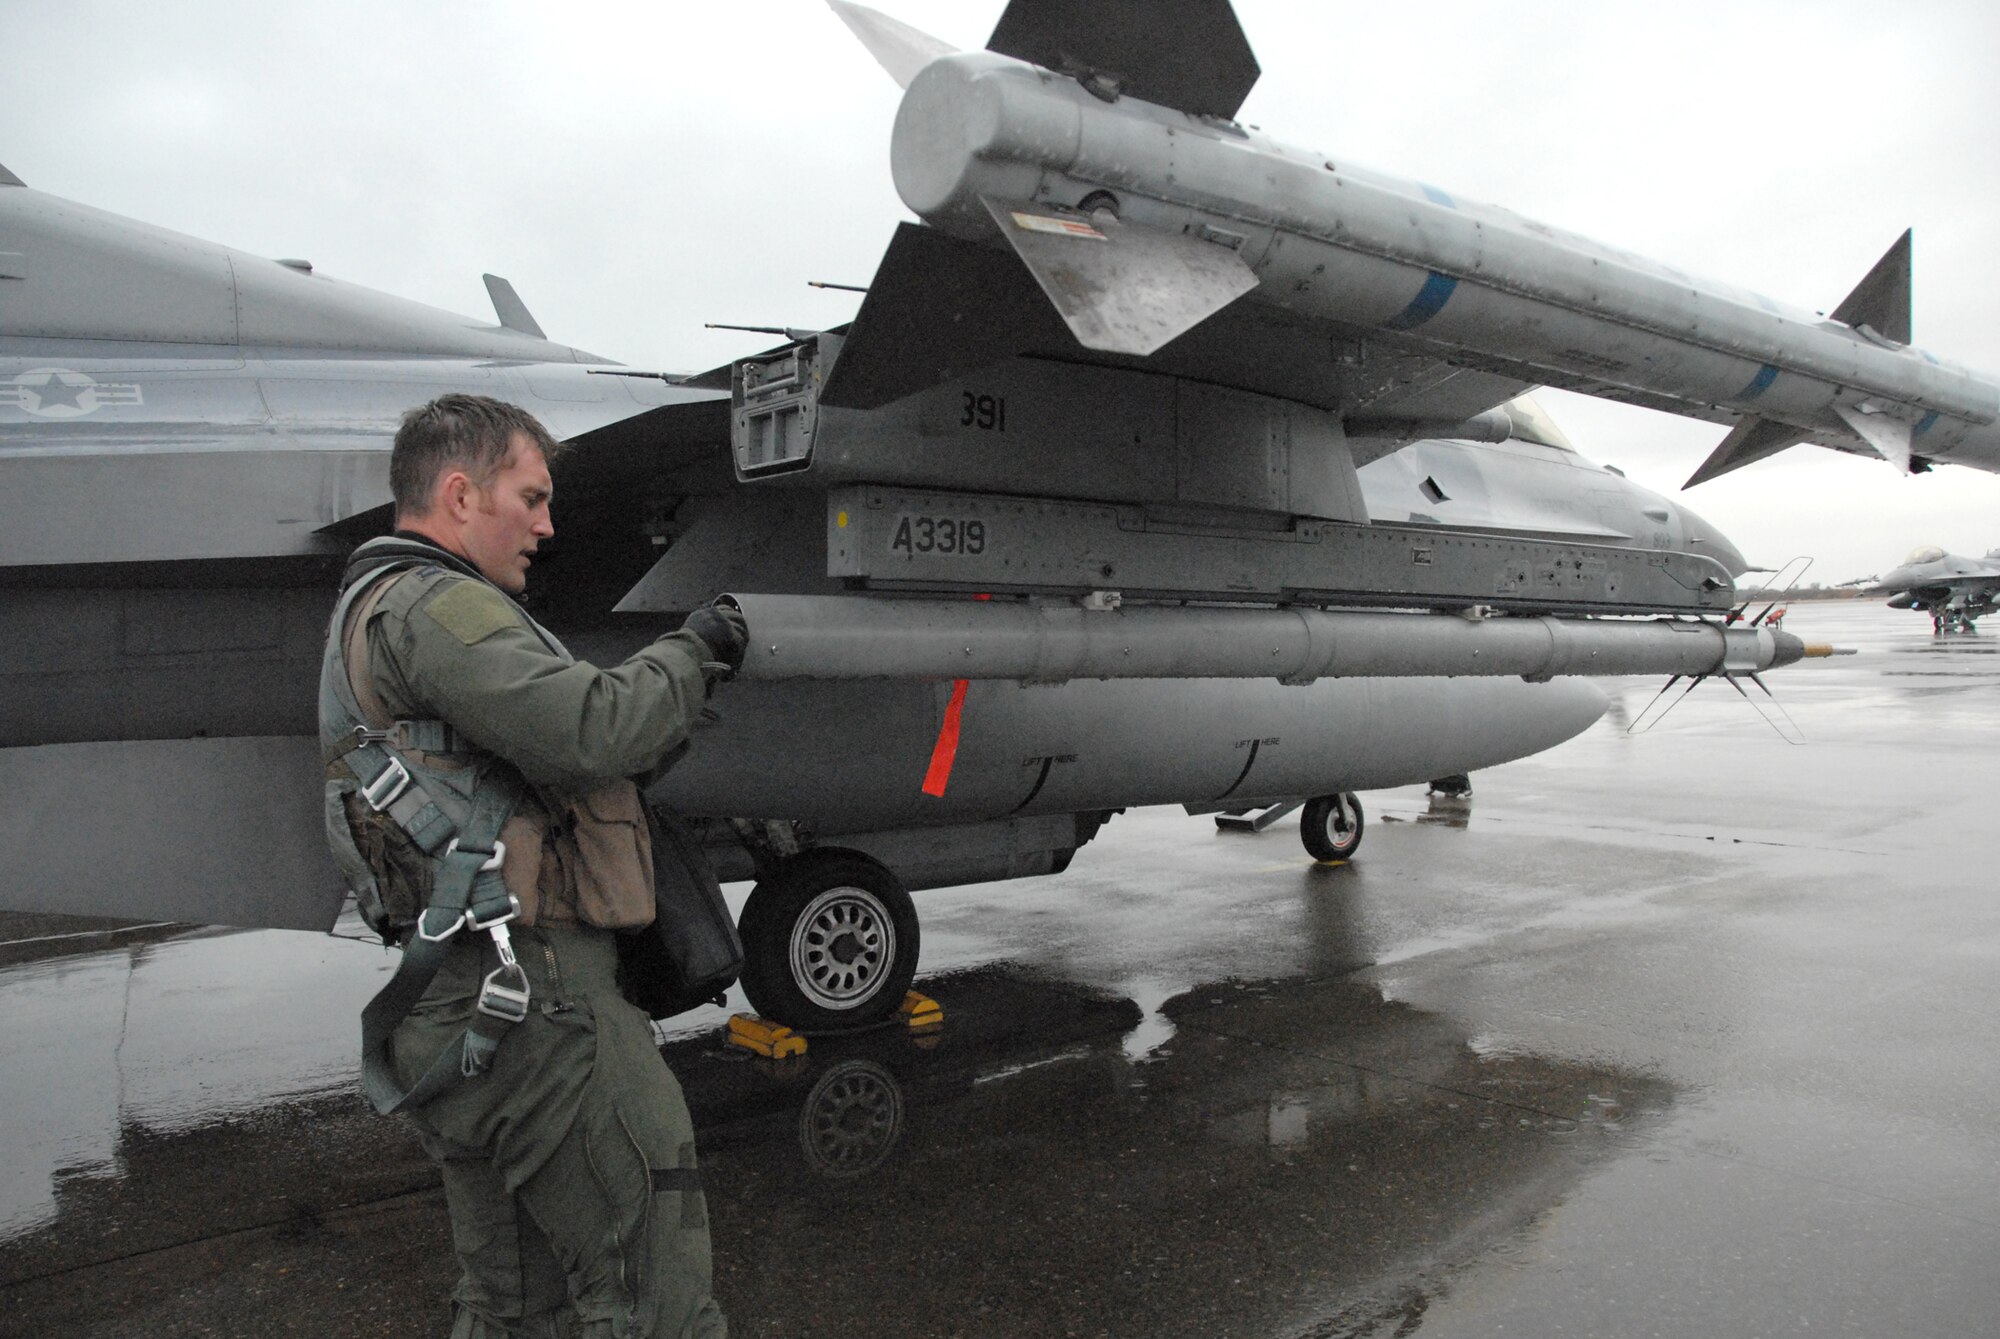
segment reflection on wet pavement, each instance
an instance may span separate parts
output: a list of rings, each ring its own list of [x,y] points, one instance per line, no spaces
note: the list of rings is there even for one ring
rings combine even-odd
[[[1645,1128],[1672,1100],[1660,1081],[1508,1055],[1481,1056],[1440,1017],[1384,1000],[1378,988],[1342,980],[1221,982],[1162,1001],[1173,1039],[1132,1059],[1127,1042],[1147,1018],[1140,1005],[983,967],[931,982],[954,1006],[943,1032],[821,1040],[808,1058],[773,1064],[686,1039],[667,1048],[702,1128],[722,1290],[736,1335],[1095,1333],[1109,1314],[1119,1334],[1260,1334],[1420,1309],[1457,1262],[1502,1248],[1591,1163]],[[299,1046],[297,1063],[238,1075],[204,1112],[198,1075],[158,1084],[58,1167],[50,1215],[16,1225],[0,1252],[11,1315],[30,1333],[61,1316],[143,1334],[199,1314],[206,1292],[184,1287],[189,1273],[232,1289],[273,1271],[270,1323],[309,1293],[339,1295],[365,1276],[369,1292],[433,1300],[446,1283],[444,1223],[428,1166],[399,1125],[375,1120],[345,1087],[340,1042]],[[123,971],[138,993],[181,991],[211,967],[202,940],[154,983],[140,964]],[[427,1300],[397,1333],[434,1333],[441,1311]],[[73,982],[121,970],[109,956],[67,969]],[[376,1238],[384,1231],[410,1249],[386,1259]]]
[[[50,1177],[78,1178],[116,1171],[121,1130],[140,1129],[166,1134],[267,1107],[286,1098],[352,1088],[356,1012],[393,962],[382,950],[323,935],[182,933],[178,938],[106,952],[48,958],[0,970],[0,1012],[11,1024],[0,1037],[0,1127],[8,1130],[4,1177],[0,1175],[0,1236],[14,1237],[53,1211]]]
[[[1345,981],[1234,982],[1198,988],[1166,1003],[1177,1030],[1172,1046],[1134,1064],[1120,1043],[1137,1010],[1126,1001],[1050,999],[1047,989],[989,970],[937,983],[965,1016],[1042,1020],[1058,1004],[1071,1032],[1051,1047],[1047,1030],[948,1036],[935,1052],[876,1042],[866,1059],[818,1059],[843,1080],[832,1089],[735,1065],[746,1106],[792,1117],[806,1156],[773,1157],[773,1137],[737,1142],[726,1125],[710,1137],[709,1163],[721,1188],[718,1251],[736,1301],[731,1320],[739,1335],[858,1332],[870,1315],[883,1318],[882,1333],[1207,1335],[1347,1332],[1326,1327],[1421,1310],[1458,1263],[1505,1246],[1597,1159],[1639,1134],[1672,1100],[1660,1081],[1512,1056],[1479,1057],[1440,1017],[1385,1001],[1376,988]],[[841,1123],[856,1087],[872,1087],[867,1120]],[[864,1179],[828,1173],[880,1159]]]

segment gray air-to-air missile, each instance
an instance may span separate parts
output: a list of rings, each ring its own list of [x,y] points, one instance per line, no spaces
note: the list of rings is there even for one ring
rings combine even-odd
[[[1742,363],[1773,407],[1807,403],[1815,358],[1919,371],[1920,400],[1884,399],[1880,418],[1928,405],[1927,442],[1977,442],[1965,378],[1855,332],[1766,314],[1760,342],[1725,355],[1673,326],[1668,289],[1702,331],[1726,300],[1500,214],[1281,150],[1227,120],[1256,72],[1227,4],[1148,5],[1141,25],[1015,0],[987,52],[956,56],[878,16],[846,9],[911,82],[894,149],[899,184],[928,223],[900,228],[851,326],[802,336],[701,378],[641,374],[547,340],[506,282],[489,278],[499,325],[467,320],[45,196],[0,172],[0,830],[8,907],[324,929],[343,897],[322,845],[313,691],[332,587],[347,551],[388,526],[387,446],[403,410],[452,389],[526,404],[574,447],[557,471],[558,529],[532,576],[534,610],[587,659],[618,658],[720,591],[739,595],[754,638],[743,674],[714,697],[715,720],[650,794],[698,822],[721,875],[758,879],[743,915],[754,1005],[799,1025],[858,1024],[891,1011],[916,967],[917,922],[907,889],[1059,872],[1117,809],[1164,802],[1206,811],[1315,799],[1325,845],[1356,832],[1345,793],[1467,772],[1548,748],[1587,727],[1606,705],[1590,674],[1751,675],[1808,653],[1797,637],[1732,619],[1742,556],[1699,517],[1579,457],[1522,394],[1544,380],[1626,395],[1632,387],[1577,375],[1647,362],[1702,385]],[[1625,306],[1642,289],[1664,304],[1640,322]]]
[[[1870,583],[1875,592],[1888,595],[1891,608],[1922,610],[1932,617],[1934,632],[1974,631],[1976,619],[2000,608],[2000,549],[1991,550],[1981,559],[1951,554],[1936,546],[1922,546],[1912,551],[1901,565]]]
[[[1233,120],[1259,69],[1226,0],[1159,6],[1144,0],[1111,0],[1087,6],[1032,0],[1010,4],[985,52],[961,53],[870,10],[830,0],[906,91],[895,125],[891,157],[897,191],[913,212],[950,238],[1010,247],[1082,347],[1118,355],[1212,346],[1238,329],[1307,331],[1345,351],[1318,370],[1322,388],[1351,413],[1356,387],[1412,375],[1395,363],[1458,369],[1460,380],[1545,384],[1734,425],[1690,485],[1804,442],[1885,458],[1907,472],[1940,460],[2000,471],[2000,384],[1911,347],[1910,237],[1906,232],[1826,320],[1447,193],[1278,143]],[[1498,402],[1467,385],[1458,407]],[[847,387],[856,400],[901,387]],[[1212,314],[1248,307],[1231,321]]]

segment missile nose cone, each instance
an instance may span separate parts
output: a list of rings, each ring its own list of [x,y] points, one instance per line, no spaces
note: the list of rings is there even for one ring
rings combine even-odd
[[[1778,630],[1769,630],[1774,646],[1771,664],[1773,668],[1789,665],[1811,655],[1828,655],[1832,653],[1830,646],[1822,650],[1815,650],[1800,637]]]
[[[1044,167],[1059,171],[1075,159],[1082,131],[1076,99],[1087,96],[1071,81],[1047,81],[1029,65],[983,50],[935,58],[911,79],[895,120],[891,150],[892,177],[900,198],[915,214],[936,225],[958,223],[973,232],[990,234],[993,225],[979,198],[982,194],[1007,199],[1031,199]]]

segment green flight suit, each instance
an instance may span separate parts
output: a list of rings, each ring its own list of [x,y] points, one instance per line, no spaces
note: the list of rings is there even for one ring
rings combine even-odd
[[[713,1297],[706,1208],[696,1169],[693,1127],[680,1087],[658,1052],[646,1016],[617,992],[615,935],[544,901],[536,924],[513,927],[514,948],[531,984],[531,1011],[502,1038],[490,1072],[460,1081],[410,1114],[442,1172],[460,1268],[453,1339],[564,1335],[582,1339],[721,1339],[727,1328]],[[613,669],[572,663],[553,651],[505,594],[440,553],[440,565],[397,577],[369,616],[367,647],[371,684],[395,719],[441,719],[472,744],[513,764],[540,795],[582,794],[611,779],[645,773],[685,742],[707,693],[701,664],[714,658],[701,639],[685,631],[661,638]],[[392,1038],[396,1067],[406,1087],[472,1022],[482,978],[495,962],[487,935],[460,934],[447,963]]]

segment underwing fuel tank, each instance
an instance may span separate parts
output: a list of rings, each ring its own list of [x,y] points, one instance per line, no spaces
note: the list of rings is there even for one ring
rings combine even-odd
[[[1412,784],[1446,773],[1482,769],[1543,751],[1589,728],[1607,708],[1599,687],[1580,679],[1322,680],[1306,687],[1251,681],[1169,679],[1046,684],[976,681],[965,692],[955,761],[942,796],[924,793],[925,777],[954,691],[951,682],[807,680],[733,683],[719,690],[712,704],[720,721],[699,731],[696,747],[652,788],[653,798],[684,814],[720,817],[767,815],[797,818],[821,838],[848,832],[1069,814],[1151,804],[1249,804],[1281,798]],[[744,757],[784,760],[780,765],[744,767]]]
[[[1896,336],[1799,312],[1419,183],[1398,180],[1277,143],[1232,121],[1154,105],[990,51],[943,54],[911,76],[895,125],[891,167],[902,200],[929,224],[964,238],[1003,238],[1033,273],[1080,343],[1105,352],[1145,355],[1238,298],[1516,376],[1724,421],[1739,415],[1777,420],[1793,441],[1823,436],[1858,443],[1908,467],[1914,452],[2000,469],[2000,384],[1897,342]]]

